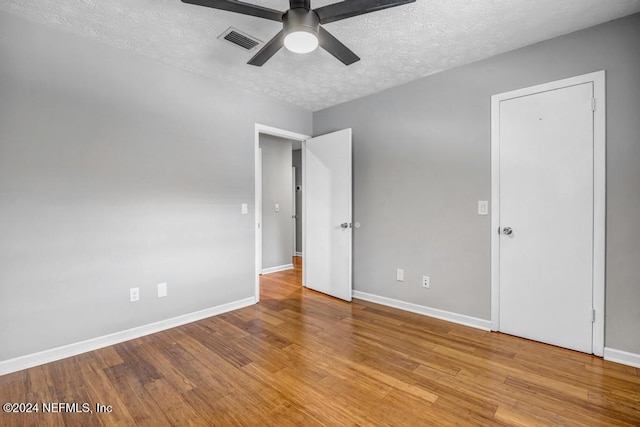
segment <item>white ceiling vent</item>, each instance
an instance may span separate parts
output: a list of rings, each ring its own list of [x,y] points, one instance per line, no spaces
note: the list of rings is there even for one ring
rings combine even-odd
[[[232,27],[230,27],[222,33],[218,38],[241,48],[248,51],[252,51],[263,42],[258,39],[240,31]]]

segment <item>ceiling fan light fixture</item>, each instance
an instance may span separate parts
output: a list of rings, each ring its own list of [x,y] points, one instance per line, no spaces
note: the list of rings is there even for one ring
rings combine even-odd
[[[302,54],[309,53],[315,50],[319,46],[318,38],[315,34],[305,31],[295,31],[286,35],[284,40],[284,44],[287,49],[292,52]]]
[[[316,13],[310,10],[303,8],[293,8],[283,15],[284,33],[284,46],[290,51],[302,54],[312,52],[318,47],[319,43],[318,35],[319,29],[319,19]]]

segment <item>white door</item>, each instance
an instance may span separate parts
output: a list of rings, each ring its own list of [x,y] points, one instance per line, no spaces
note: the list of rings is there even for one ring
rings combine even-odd
[[[304,255],[303,274],[304,286],[314,290],[348,301],[352,299],[352,154],[351,128],[309,139],[303,142],[303,187],[305,191],[303,202],[303,251]]]
[[[594,96],[594,83],[589,82],[502,100],[499,106],[499,301],[500,330],[507,333],[592,354],[594,220],[594,144],[592,100]]]

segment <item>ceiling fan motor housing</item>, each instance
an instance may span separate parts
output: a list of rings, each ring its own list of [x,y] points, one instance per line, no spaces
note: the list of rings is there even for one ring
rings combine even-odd
[[[317,37],[319,32],[319,28],[320,24],[318,15],[314,11],[303,8],[295,8],[289,10],[283,15],[284,33],[286,35],[294,32],[301,31],[307,32],[313,34]]]

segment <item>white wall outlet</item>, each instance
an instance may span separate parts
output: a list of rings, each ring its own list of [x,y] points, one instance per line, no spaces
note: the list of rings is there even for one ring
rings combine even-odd
[[[489,209],[488,205],[488,201],[478,201],[478,215],[488,215]]]
[[[280,212],[280,205],[277,203],[275,203],[274,206],[274,212]]]
[[[401,282],[404,281],[404,270],[399,268],[398,268],[396,272],[396,280]]]
[[[157,285],[157,294],[158,298],[166,297],[167,295],[167,283],[160,283],[158,284]]]
[[[241,214],[248,214],[248,204],[246,203],[242,203],[241,206]]]
[[[430,277],[428,276],[423,276],[422,285],[423,288],[430,288]]]
[[[130,288],[130,302],[134,302],[139,301],[140,297],[140,295],[139,288]]]

